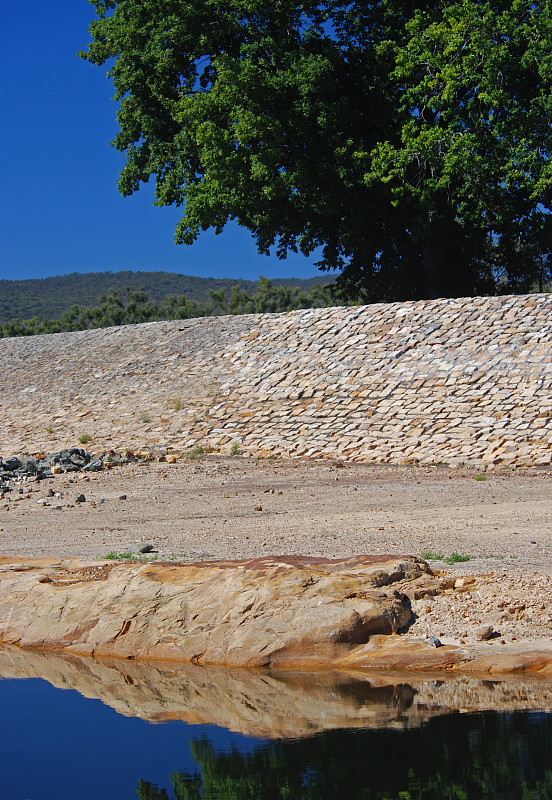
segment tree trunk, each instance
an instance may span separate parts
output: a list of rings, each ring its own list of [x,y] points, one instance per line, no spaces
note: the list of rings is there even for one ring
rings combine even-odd
[[[440,216],[428,225],[423,248],[423,271],[425,283],[425,294],[428,299],[434,299],[442,297],[472,296],[474,291],[473,271],[470,267],[466,251],[467,247],[466,235],[454,221]]]

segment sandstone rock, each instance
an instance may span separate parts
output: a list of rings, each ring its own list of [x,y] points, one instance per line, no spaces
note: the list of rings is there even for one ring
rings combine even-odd
[[[478,640],[483,641],[489,640],[493,636],[494,632],[493,626],[484,626],[479,628],[476,632],[476,636]]]
[[[367,642],[375,634],[392,634],[407,625],[413,617],[408,599],[401,590],[404,583],[430,571],[426,563],[417,557],[361,556],[334,561],[323,558],[291,557],[268,557],[239,562],[206,562],[195,564],[86,565],[73,561],[0,561],[0,619],[6,621],[0,631],[0,641],[30,648],[58,649],[77,653],[248,666],[307,664],[327,664]],[[44,574],[51,578],[51,583],[39,583]]]
[[[470,645],[444,644],[437,648],[425,639],[401,633],[413,618],[409,593],[419,588],[424,574],[430,584],[435,580],[428,565],[417,557],[359,556],[336,560],[283,555],[240,561],[211,561],[184,564],[166,563],[88,564],[74,560],[0,558],[0,641],[24,648],[55,650],[89,656],[189,662],[228,666],[306,668],[332,667],[408,671],[438,670],[483,673],[531,672],[552,680],[552,641],[538,640],[531,650],[526,644],[499,646],[490,640]]]

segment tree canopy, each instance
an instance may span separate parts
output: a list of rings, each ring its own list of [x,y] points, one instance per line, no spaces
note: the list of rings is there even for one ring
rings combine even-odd
[[[175,240],[190,245],[204,229],[219,231],[232,219],[252,232],[260,252],[322,251],[319,267],[341,269],[341,286],[355,288],[367,301],[525,291],[550,279],[552,228],[552,0],[386,0],[342,2],[335,0],[91,0],[98,14],[90,29],[92,40],[84,57],[97,65],[108,63],[118,102],[119,131],[113,144],[127,155],[118,188],[126,196],[153,177],[156,182],[156,204],[184,207]]]
[[[206,316],[285,312],[296,309],[326,307],[346,303],[338,290],[331,284],[314,285],[303,291],[298,286],[274,285],[270,280],[260,276],[255,293],[249,293],[240,284],[234,284],[228,293],[224,288],[209,291],[209,302],[201,304],[183,295],[168,295],[160,302],[153,301],[143,289],[134,292],[127,286],[124,292],[113,288],[106,294],[100,294],[99,303],[91,307],[83,307],[74,303],[58,318],[40,318],[36,315],[25,320],[14,319],[0,324],[0,338],[36,335],[66,331],[75,331],[164,320],[180,320]]]

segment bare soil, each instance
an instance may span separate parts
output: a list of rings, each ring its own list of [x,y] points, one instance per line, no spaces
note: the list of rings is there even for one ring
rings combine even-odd
[[[456,576],[474,576],[474,583],[467,582],[465,592],[422,599],[414,604],[418,618],[409,635],[438,636],[444,642],[477,639],[483,626],[493,626],[493,642],[552,643],[552,469],[491,470],[480,474],[467,468],[391,466],[366,466],[350,463],[211,456],[168,463],[131,464],[88,475],[81,473],[63,474],[39,483],[22,483],[0,499],[0,556],[51,556],[102,559],[111,553],[124,553],[142,543],[153,545],[152,557],[162,560],[238,559],[271,554],[301,554],[334,558],[366,553],[423,555],[434,569]],[[470,558],[450,565],[436,556],[449,557],[455,552]],[[82,491],[86,502],[76,503],[75,496]]]

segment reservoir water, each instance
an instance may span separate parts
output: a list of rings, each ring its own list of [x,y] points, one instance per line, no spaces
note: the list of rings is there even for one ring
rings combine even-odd
[[[479,681],[461,676],[448,680],[433,676],[413,677],[334,673],[302,674],[214,670],[194,665],[144,665],[26,653],[13,648],[0,648],[0,751],[1,797],[5,800],[249,800],[439,800],[518,800],[552,800],[552,686],[535,680]]]

